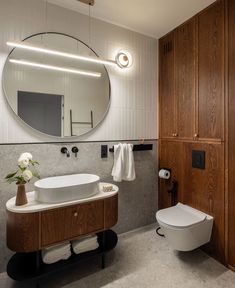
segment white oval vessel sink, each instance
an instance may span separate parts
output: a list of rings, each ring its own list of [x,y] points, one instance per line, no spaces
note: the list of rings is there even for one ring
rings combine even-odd
[[[46,203],[58,203],[86,198],[93,196],[99,192],[98,184],[100,180],[99,176],[91,174],[73,174],[75,175],[70,175],[51,177],[46,178],[39,180],[34,183],[35,191],[35,200]]]

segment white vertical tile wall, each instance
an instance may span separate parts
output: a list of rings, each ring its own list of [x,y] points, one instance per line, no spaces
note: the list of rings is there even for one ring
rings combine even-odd
[[[157,40],[99,20],[92,19],[91,47],[102,57],[110,59],[114,58],[116,52],[121,49],[126,49],[133,55],[134,63],[130,69],[121,71],[116,68],[108,68],[111,82],[111,104],[109,112],[103,123],[93,131],[74,140],[79,141],[88,140],[90,141],[132,139],[153,139],[157,138]],[[0,0],[0,77],[1,79],[4,63],[10,50],[6,47],[6,41],[11,40],[20,40],[39,32],[49,31],[62,32],[74,36],[87,43],[88,43],[88,25],[89,17],[54,5],[48,4],[47,21],[45,21],[45,1],[37,0]],[[60,141],[62,140],[43,135],[28,128],[24,125],[19,123],[6,102],[2,89],[0,89],[0,143],[4,143],[53,141]]]

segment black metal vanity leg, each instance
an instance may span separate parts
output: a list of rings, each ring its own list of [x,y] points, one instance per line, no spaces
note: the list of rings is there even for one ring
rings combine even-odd
[[[41,258],[40,251],[41,250],[37,251],[36,252],[36,274],[37,276],[40,275],[40,267],[41,261],[40,256]],[[36,283],[36,288],[40,288],[39,278],[38,280],[37,278]]]
[[[105,267],[105,252],[102,252],[102,269],[106,268]]]
[[[105,232],[103,232],[102,235],[102,269],[106,268],[105,267]]]
[[[40,257],[41,257],[40,253],[41,255],[40,251],[41,250],[37,251],[36,252],[36,274],[39,275],[40,273],[40,268],[41,260]]]

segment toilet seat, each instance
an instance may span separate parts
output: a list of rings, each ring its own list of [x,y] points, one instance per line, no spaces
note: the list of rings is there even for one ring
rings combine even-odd
[[[213,217],[189,206],[179,203],[177,205],[172,207],[160,210],[156,213],[156,217],[159,224],[166,239],[172,247],[174,249],[180,251],[191,251],[209,242],[211,237],[212,230],[213,224]]]
[[[176,228],[185,228],[193,226],[202,222],[206,220],[207,216],[208,215],[204,213],[181,203],[176,204],[178,205],[172,207],[161,210],[160,210],[156,213],[156,217],[159,222],[161,222],[166,225],[169,226]]]

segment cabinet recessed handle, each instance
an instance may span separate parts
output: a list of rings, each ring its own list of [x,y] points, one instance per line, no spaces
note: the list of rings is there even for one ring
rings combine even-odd
[[[74,217],[77,217],[78,216],[78,212],[75,212],[74,215]]]

